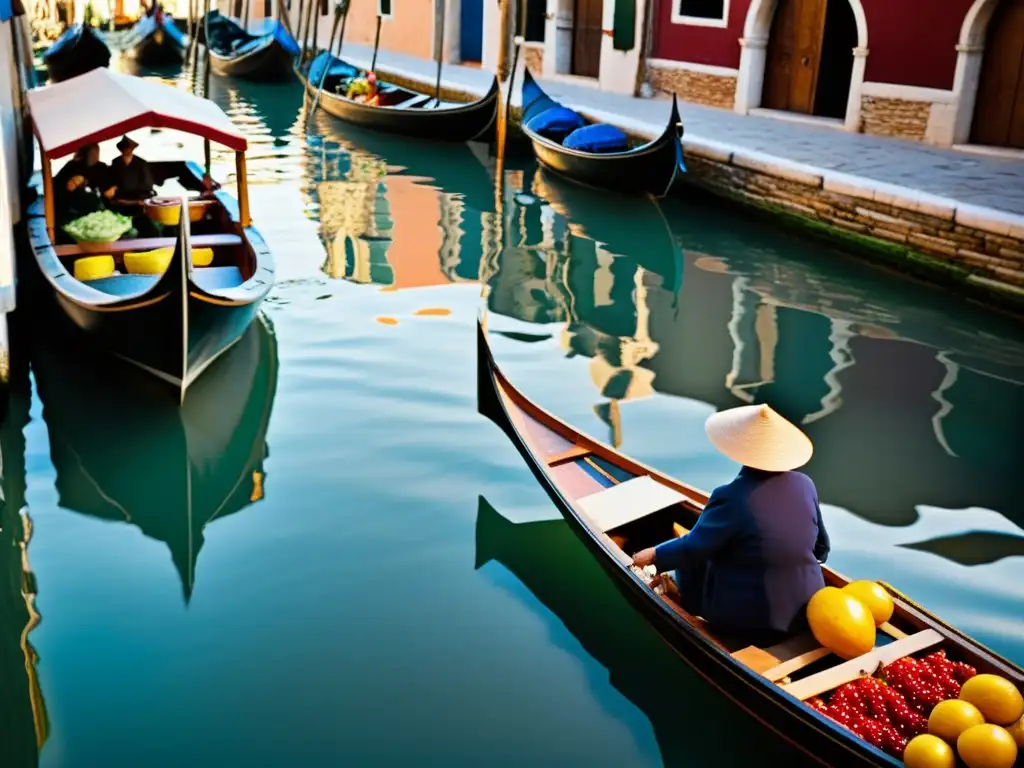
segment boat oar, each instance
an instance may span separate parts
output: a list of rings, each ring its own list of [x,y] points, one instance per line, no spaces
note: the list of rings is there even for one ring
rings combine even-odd
[[[335,36],[338,30],[339,23],[343,17],[342,10],[342,4],[337,4],[329,44],[327,48],[328,58],[325,62],[318,86],[316,95],[311,106],[309,114],[307,116],[307,127],[310,120],[318,105],[325,81],[330,68],[330,53],[333,48]],[[347,2],[343,5],[347,6]]]

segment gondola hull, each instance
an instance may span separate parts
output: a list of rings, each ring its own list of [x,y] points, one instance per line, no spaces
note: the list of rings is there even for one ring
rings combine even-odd
[[[134,25],[132,32],[128,36],[128,43],[123,52],[125,57],[140,66],[151,67],[174,66],[183,62],[188,40],[169,17],[163,17],[159,22],[153,17],[145,17]]]
[[[599,189],[631,195],[644,195],[663,196],[668,193],[681,173],[685,172],[681,142],[682,126],[675,97],[673,97],[671,112],[665,131],[653,141],[621,152],[595,153],[568,148],[530,129],[527,118],[522,127],[523,132],[530,141],[537,160],[545,167],[572,181]],[[556,104],[543,91],[527,70],[524,76],[523,97],[525,104],[532,93],[552,104]]]
[[[89,26],[76,25],[67,30],[42,56],[50,82],[58,82],[72,78],[97,68],[109,66],[111,55],[108,46]]]
[[[281,80],[291,77],[293,73],[293,55],[275,35],[267,35],[259,40],[258,45],[238,55],[223,55],[210,50],[211,73],[225,77],[237,77],[260,81]]]
[[[309,77],[307,71],[300,73],[309,99],[315,100],[319,107],[329,114],[346,122],[366,129],[428,140],[452,142],[487,141],[492,137],[496,122],[499,93],[498,82],[494,80],[488,93],[479,101],[457,105],[443,105],[438,108],[404,108],[400,106],[370,106],[320,88],[320,80],[315,76]]]
[[[619,550],[617,555],[608,536],[598,532],[582,518],[573,503],[554,480],[551,466],[532,447],[516,425],[530,419],[576,446],[589,448],[604,460],[616,455],[630,473],[649,474],[663,484],[675,482],[609,449],[597,448],[601,445],[560,422],[557,431],[549,426],[556,420],[533,405],[527,410],[525,398],[508,384],[495,367],[482,324],[477,327],[478,370],[478,410],[506,433],[579,539],[585,544],[627,599],[639,610],[679,656],[710,684],[748,714],[817,763],[828,766],[902,766],[902,762],[882,752],[785,692],[773,681],[736,662],[661,600],[632,572],[630,558]],[[956,646],[957,638],[966,641],[960,648],[980,670],[994,672],[1022,684],[1024,676],[1020,669],[953,631],[945,637]],[[943,625],[914,604],[904,601],[898,609],[916,626],[939,629]],[[678,484],[691,497],[703,504],[707,497],[697,490]],[[825,569],[826,582],[841,585],[845,579]]]

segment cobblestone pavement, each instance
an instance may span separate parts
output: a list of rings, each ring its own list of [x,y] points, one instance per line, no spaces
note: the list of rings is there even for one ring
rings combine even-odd
[[[934,147],[910,141],[851,133],[831,127],[809,125],[756,115],[740,115],[724,110],[687,103],[680,104],[687,137],[733,145],[736,149],[756,151],[791,161],[929,193],[961,202],[1024,216],[1024,159],[1003,158]],[[670,110],[666,98],[643,99],[628,97],[569,82],[540,81],[553,97],[577,109],[590,109],[626,117],[631,127],[639,122],[651,133],[661,133]],[[432,82],[436,74],[435,63],[411,56],[381,51],[378,57],[378,66]],[[448,64],[443,69],[445,84],[483,95],[492,80],[489,71]],[[344,57],[363,66],[368,65],[372,51],[366,46],[345,44]]]

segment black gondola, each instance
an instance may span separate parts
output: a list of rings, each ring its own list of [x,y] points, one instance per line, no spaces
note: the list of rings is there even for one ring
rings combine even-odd
[[[1001,676],[1024,688],[1024,670],[972,640],[886,584],[896,606],[891,620],[880,627],[874,650],[843,663],[818,644],[810,631],[765,649],[712,632],[701,618],[688,613],[632,562],[631,554],[670,539],[693,526],[709,496],[586,436],[533,403],[509,383],[494,364],[483,323],[477,323],[478,409],[508,435],[567,522],[627,597],[685,662],[741,709],[817,763],[828,766],[901,766],[903,762],[864,740],[811,705],[814,699],[902,657],[940,649],[984,672]],[[823,565],[825,583],[842,588],[849,580]]]
[[[89,25],[75,24],[68,28],[42,55],[50,81],[59,82],[85,73],[96,68],[107,67],[112,56],[105,41],[99,37]]]
[[[197,35],[199,42],[206,44],[206,32],[208,23],[211,72],[219,76],[240,77],[255,80],[279,80],[293,75],[294,59],[299,53],[299,47],[286,28],[278,20],[270,21],[259,34],[251,34],[236,20],[225,16],[215,9],[199,22]]]
[[[29,99],[35,132],[42,151],[43,196],[32,205],[28,226],[31,250],[42,277],[43,292],[52,295],[64,316],[98,346],[135,364],[173,386],[181,403],[190,384],[243,334],[275,281],[272,254],[249,218],[245,163],[246,138],[216,105],[170,86],[100,69],[67,82],[29,91]],[[99,244],[61,244],[58,239],[51,161],[92,143],[114,138],[128,128],[148,127],[172,128],[221,143],[235,152],[239,194],[237,201],[221,190],[186,200],[151,199],[143,203],[144,216],[180,230],[176,236],[120,240]],[[151,162],[155,183],[175,179],[191,193],[204,190],[204,170],[193,162]]]
[[[451,142],[486,141],[491,138],[496,121],[499,92],[498,81],[494,79],[490,89],[482,99],[471,103],[439,102],[433,97],[378,80],[376,89],[381,103],[374,105],[359,102],[340,93],[352,81],[366,75],[364,71],[324,50],[299,74],[309,97],[318,100],[319,107],[331,115],[360,127],[417,138]]]
[[[158,7],[153,13],[140,18],[124,36],[120,41],[124,56],[141,66],[154,67],[169,66],[182,63],[188,46],[188,37],[176,24],[171,16]]]
[[[568,148],[553,139],[540,134],[530,128],[529,121],[552,107],[561,106],[547,95],[526,69],[522,89],[522,130],[530,141],[538,161],[546,167],[576,182],[593,187],[626,194],[647,194],[662,196],[668,193],[680,173],[686,172],[681,141],[683,128],[675,95],[667,126],[661,136],[647,143],[639,144],[622,151],[598,153]]]

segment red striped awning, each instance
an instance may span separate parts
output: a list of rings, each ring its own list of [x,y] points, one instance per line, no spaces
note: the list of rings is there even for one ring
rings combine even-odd
[[[243,151],[248,147],[245,136],[216,104],[173,86],[99,68],[69,80],[31,90],[28,99],[35,134],[46,156],[53,159],[66,155],[86,145],[105,141],[137,129],[150,127],[178,130],[216,142],[236,151]]]

